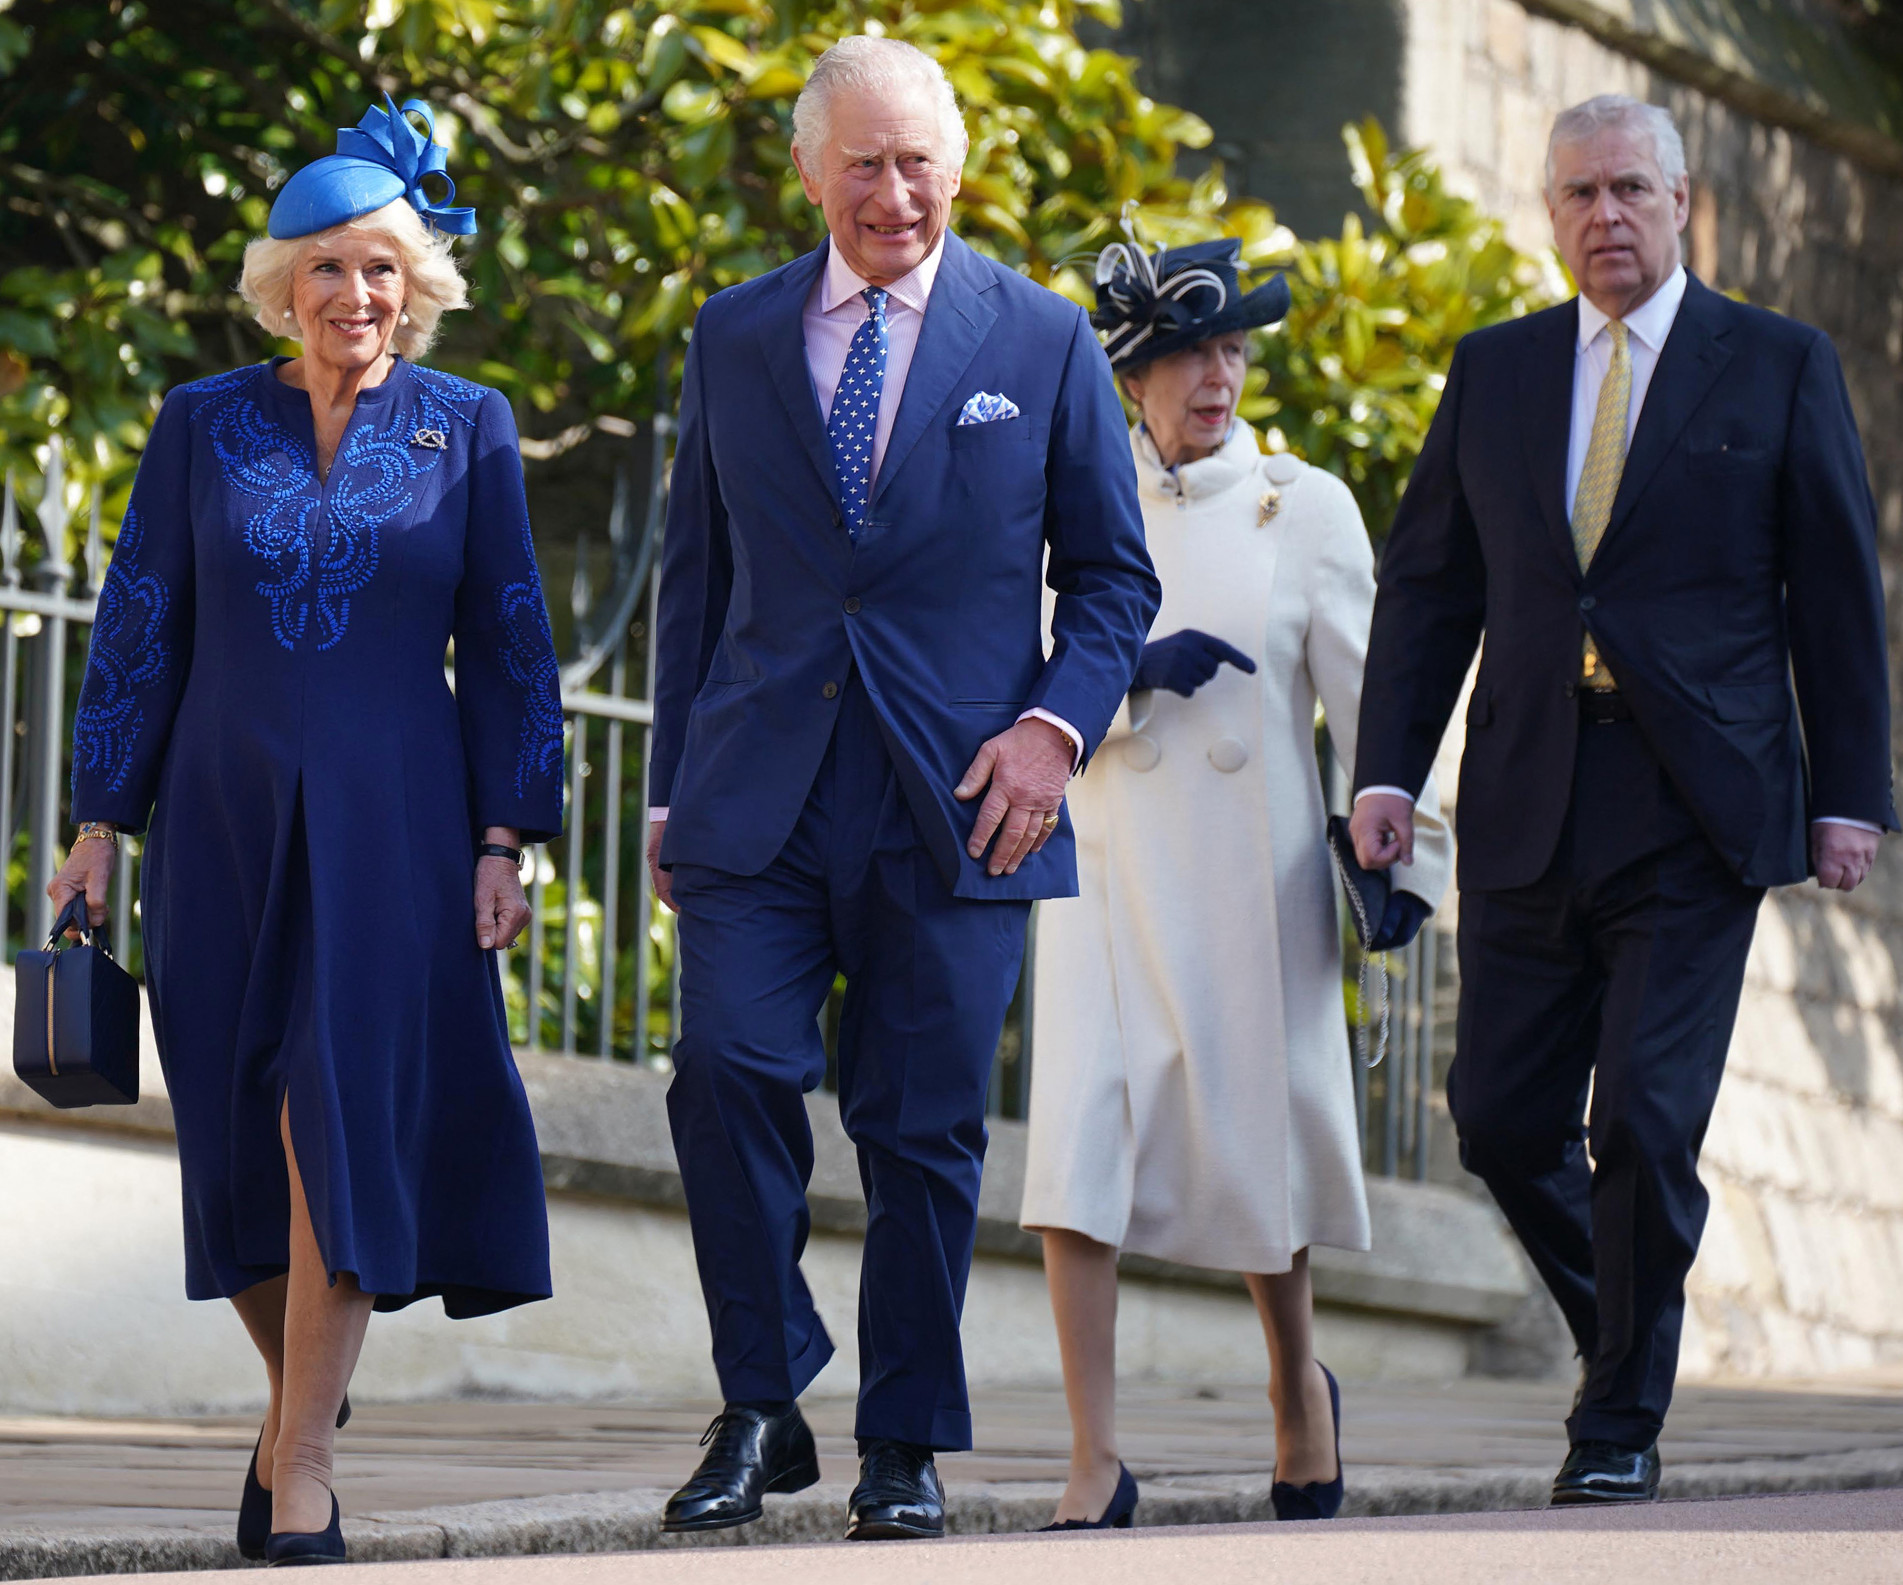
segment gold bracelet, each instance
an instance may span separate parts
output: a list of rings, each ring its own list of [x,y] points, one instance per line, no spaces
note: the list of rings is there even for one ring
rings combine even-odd
[[[104,822],[90,821],[79,824],[74,843],[75,847],[81,841],[90,839],[103,840],[117,847],[120,840],[120,832],[116,826]]]

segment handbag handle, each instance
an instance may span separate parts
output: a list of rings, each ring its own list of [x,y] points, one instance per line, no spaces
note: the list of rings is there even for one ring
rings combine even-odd
[[[83,890],[71,897],[55,919],[44,950],[51,952],[58,950],[67,930],[72,927],[78,931],[83,944],[103,949],[103,941],[98,928],[91,925],[86,895]]]

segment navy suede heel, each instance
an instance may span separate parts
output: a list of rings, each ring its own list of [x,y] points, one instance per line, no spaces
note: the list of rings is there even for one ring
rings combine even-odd
[[[1070,1520],[1054,1522],[1041,1528],[1045,1531],[1063,1531],[1131,1528],[1139,1497],[1138,1485],[1128,1469],[1120,1464],[1118,1484],[1102,1515],[1096,1520]]]
[[[254,1449],[246,1474],[237,1522],[236,1543],[240,1555],[249,1561],[264,1560],[270,1533],[271,1511],[271,1493],[258,1480],[258,1455],[261,1444],[261,1439]],[[335,1423],[341,1430],[351,1418],[351,1405],[347,1393],[343,1398]]]
[[[1271,1487],[1271,1503],[1278,1522],[1331,1519],[1339,1513],[1345,1494],[1345,1482],[1340,1456],[1340,1395],[1337,1381],[1323,1364],[1322,1369],[1329,1388],[1334,1427],[1337,1473],[1332,1481],[1306,1483],[1300,1486],[1276,1480]]]
[[[337,1499],[333,1493],[331,1521],[325,1531],[312,1533],[291,1532],[270,1534],[266,1548],[266,1562],[270,1567],[344,1564],[349,1559],[341,1529],[341,1516]]]

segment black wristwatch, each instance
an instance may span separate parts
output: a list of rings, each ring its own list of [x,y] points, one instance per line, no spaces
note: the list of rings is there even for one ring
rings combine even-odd
[[[523,867],[526,849],[497,843],[483,842],[476,847],[477,858],[494,857],[506,859],[517,866],[518,871]]]

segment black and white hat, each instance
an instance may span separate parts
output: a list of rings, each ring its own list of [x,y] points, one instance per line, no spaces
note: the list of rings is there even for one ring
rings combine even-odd
[[[1281,273],[1253,291],[1242,293],[1239,277],[1240,242],[1230,237],[1147,253],[1135,239],[1134,230],[1126,224],[1129,240],[1109,244],[1099,255],[1095,269],[1096,307],[1090,321],[1104,336],[1105,349],[1114,368],[1123,371],[1229,332],[1279,322],[1289,312],[1290,290]]]

